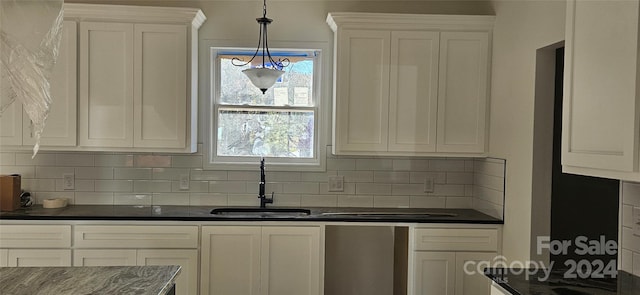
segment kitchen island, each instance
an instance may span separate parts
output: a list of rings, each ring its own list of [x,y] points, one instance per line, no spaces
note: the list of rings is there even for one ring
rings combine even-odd
[[[181,269],[181,266],[108,266],[105,267],[0,267],[0,285],[2,289],[0,293],[11,295],[30,295],[49,294],[64,295],[87,294],[156,295],[175,294],[174,282]]]

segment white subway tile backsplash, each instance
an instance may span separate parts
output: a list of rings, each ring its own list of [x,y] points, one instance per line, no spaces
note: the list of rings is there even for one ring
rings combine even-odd
[[[30,192],[54,192],[56,187],[55,184],[55,179],[21,179],[21,184],[22,190]]]
[[[633,271],[632,273],[636,276],[640,276],[640,253],[634,252],[633,255]]]
[[[392,184],[392,195],[422,195],[426,194],[424,191],[424,184]]]
[[[284,184],[282,183],[271,182],[267,182],[265,185],[265,192],[266,194],[270,194],[271,192],[278,193],[282,193]],[[255,182],[248,182],[247,185],[247,191],[249,192],[253,190],[257,193],[259,192],[259,183]]]
[[[272,182],[287,182],[300,181],[301,179],[301,173],[299,172],[272,172],[266,171],[266,180]],[[259,172],[258,174],[258,180],[259,178]]]
[[[474,160],[465,160],[465,172],[474,172]]]
[[[135,180],[148,180],[152,179],[152,168],[114,168],[114,179]]]
[[[257,199],[257,194],[229,194],[228,197],[228,206],[258,206],[260,203],[258,197]]]
[[[171,156],[163,155],[135,155],[134,158],[134,167],[145,167],[149,168],[164,167],[171,167],[172,161]]]
[[[65,174],[74,174],[76,170],[72,167],[36,167],[36,172],[35,177],[40,179],[55,178],[62,178],[64,173]]]
[[[95,191],[94,180],[75,180],[74,183],[74,189],[72,190],[65,190],[64,187],[64,182],[62,178],[55,180],[56,184],[56,191],[66,191],[87,192],[91,192]]]
[[[153,197],[152,194],[143,194],[121,193],[114,193],[114,205],[133,205],[148,206],[152,205],[152,201]]]
[[[480,199],[496,204],[503,204],[504,200],[503,192],[483,187],[475,186],[474,189],[474,194],[475,198]]]
[[[446,198],[438,196],[410,196],[410,208],[446,208]]]
[[[185,156],[173,155],[171,161],[171,165],[172,167],[181,168],[202,168],[203,166],[203,156],[197,155],[193,155]]]
[[[301,196],[301,207],[337,207],[337,195],[309,195],[305,194]]]
[[[391,195],[392,189],[392,185],[390,184],[367,183],[359,183],[357,184],[356,185],[356,194],[359,195]]]
[[[104,192],[100,193],[92,192],[84,192],[80,193],[76,193],[75,198],[75,204],[82,205],[114,205],[114,193],[110,192]]]
[[[344,182],[362,182],[369,183],[374,181],[374,172],[372,171],[338,171],[337,174],[339,176],[344,176]],[[328,178],[324,180],[324,181],[328,181]]]
[[[238,180],[253,181],[257,182],[260,181],[260,172],[258,171],[228,171],[228,180],[232,180],[234,181]]]
[[[83,166],[94,167],[94,156],[91,154],[67,153],[62,154],[56,154],[56,166]]]
[[[95,192],[133,192],[133,180],[95,180]]]
[[[172,192],[172,186],[171,181],[165,180],[135,180],[133,187],[133,192],[138,193],[143,193],[164,192]]]
[[[286,193],[290,193],[311,194],[318,194],[319,192],[319,183],[311,182],[286,182],[288,183],[283,183],[283,192]]]
[[[152,205],[169,205],[184,206],[188,206],[190,202],[190,198],[189,193],[154,193],[152,196]]]
[[[16,165],[35,166],[56,166],[56,155],[51,153],[47,153],[39,152],[32,160],[32,153],[18,152],[16,154]]]
[[[337,171],[329,171],[325,172],[307,172],[301,173],[301,178],[300,180],[304,182],[327,182],[329,177],[329,176],[333,176],[337,175]]]
[[[410,183],[411,178],[410,176],[410,172],[401,172],[379,171],[375,171],[374,176],[374,182],[379,183]]]
[[[410,208],[410,196],[386,196],[373,196],[374,200],[374,207],[379,208]]]
[[[433,194],[437,195],[448,196],[465,196],[465,186],[463,185],[438,184],[437,184],[434,185],[434,190]]]
[[[75,204],[75,193],[73,192],[37,192],[35,195],[36,204],[42,204],[43,200],[47,199],[62,198],[67,199],[67,204],[72,205],[70,204]]]
[[[429,161],[420,159],[412,160],[414,159],[393,159],[393,165],[392,169],[395,171],[429,171]]]
[[[640,236],[637,236],[633,234],[633,229],[631,228],[623,227],[622,230],[622,239],[621,237],[622,242],[621,243],[623,248],[630,250],[637,253],[640,253]]]
[[[473,177],[473,173],[465,172],[447,172],[446,175],[446,183],[449,184],[472,184],[474,180]]]
[[[410,175],[410,183],[417,184],[424,184],[425,180],[426,177],[430,177],[434,179],[434,183],[442,184],[446,183],[446,173],[444,172],[411,172]]]
[[[429,161],[429,171],[448,172],[465,172],[465,160],[449,159],[433,159]]]
[[[75,179],[86,179],[105,180],[114,178],[114,168],[108,167],[76,167],[75,170]]]
[[[228,179],[227,172],[228,171],[218,171],[208,170],[196,169],[192,169],[190,173],[191,180],[205,180],[209,181],[212,180],[231,180],[233,179]],[[158,169],[165,169],[163,168],[155,168]],[[155,170],[154,168],[154,172],[155,174]]]
[[[220,193],[232,193],[236,194],[241,193],[247,193],[247,186],[245,181],[209,181],[209,192]]]
[[[365,207],[369,208],[373,207],[373,196],[359,195],[341,195],[336,198],[338,198],[337,207]]]
[[[492,189],[494,190],[503,191],[504,191],[504,178],[500,177],[483,174],[475,174],[474,177],[474,185]]]
[[[274,197],[273,206],[286,207],[300,207],[301,203],[301,196],[298,194],[275,194]]]
[[[630,205],[623,204],[622,209],[622,226],[626,227],[633,228],[634,221],[633,218],[633,209],[634,207]]]
[[[473,204],[472,203],[472,198],[470,197],[447,197],[446,200],[445,204],[446,208],[471,208]]]
[[[35,166],[0,166],[0,174],[17,174],[21,175],[21,179],[26,179],[35,178],[36,174],[35,171],[37,167]]]
[[[319,183],[319,194],[322,195],[333,195],[331,194],[340,195],[352,195],[356,194],[356,185],[355,183],[351,183],[345,182],[343,185],[343,191],[329,191],[328,183],[326,182],[321,182],[323,183]]]
[[[356,170],[356,159],[328,158],[326,160],[327,170]]]
[[[0,166],[12,166],[16,165],[16,157],[15,153],[11,152],[0,152]]]
[[[626,204],[638,207],[640,207],[640,183],[624,182],[622,184],[622,200],[623,204]]]
[[[620,257],[621,255],[619,271],[620,269],[629,273],[633,273],[633,252],[629,250],[625,249],[620,249]]]
[[[190,169],[186,168],[152,168],[152,179],[157,180],[179,180],[181,175],[190,175]],[[204,180],[202,179],[195,179],[191,176],[191,180]],[[141,168],[144,169],[150,169],[148,168]],[[203,179],[206,180],[208,179]]]
[[[171,184],[171,191],[174,192],[188,192],[201,193],[208,192],[209,190],[209,182],[207,181],[190,181],[189,184],[189,189],[181,189],[180,186],[180,182],[178,181],[172,181]]]
[[[96,155],[94,159],[94,163],[96,167],[134,167],[134,155],[109,154],[105,154],[103,155]]]
[[[504,177],[505,167],[505,161],[501,159],[494,159],[489,158],[485,159],[476,159],[474,162],[474,171],[478,173],[494,176],[500,177]]]
[[[190,199],[189,206],[228,206],[227,194],[215,193],[190,193]]]
[[[393,168],[393,160],[389,159],[356,159],[356,170],[386,170],[391,171]]]

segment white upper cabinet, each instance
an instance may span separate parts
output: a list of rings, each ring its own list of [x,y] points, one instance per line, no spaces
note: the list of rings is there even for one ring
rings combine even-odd
[[[76,49],[77,43],[77,24],[72,21],[64,21],[58,59],[52,70],[50,85],[52,102],[40,143],[43,148],[66,146],[76,146],[77,140],[76,133],[77,119],[77,53]],[[35,144],[35,140],[31,121],[23,109],[21,102],[16,100],[9,107],[0,117],[0,145],[7,146],[17,146],[26,145],[31,146]],[[0,105],[4,105],[7,97],[1,97]]]
[[[51,83],[53,100],[49,117],[46,122],[41,144],[44,150],[88,151],[181,152],[195,152],[197,148],[197,53],[198,29],[206,19],[199,9],[187,8],[82,4],[65,4],[65,18],[60,57],[55,67]],[[31,124],[19,104],[13,104],[0,119],[0,145],[24,148],[33,144]]]
[[[490,44],[494,16],[423,15],[355,13],[329,13],[327,21],[335,34],[334,43],[334,88],[333,153],[348,155],[435,156],[485,156],[486,150]]]
[[[205,18],[199,9],[98,5],[78,5],[73,15],[80,22],[80,70],[79,139],[81,148],[92,150],[114,150],[196,152],[197,104],[197,61],[197,30]]]
[[[640,181],[639,160],[640,116],[639,99],[639,64],[638,49],[640,4],[636,1],[582,1],[568,0],[567,5],[565,54],[562,148],[563,172],[625,180]]]

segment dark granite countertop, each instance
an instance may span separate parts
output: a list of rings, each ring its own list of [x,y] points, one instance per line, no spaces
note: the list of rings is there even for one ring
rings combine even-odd
[[[210,206],[144,206],[106,205],[72,205],[67,207],[55,209],[45,209],[40,206],[29,207],[10,212],[0,212],[0,220],[139,220],[154,221],[171,220],[194,221],[310,221],[333,222],[398,222],[421,223],[466,223],[489,224],[503,224],[501,220],[471,209],[420,209],[360,208],[310,208],[310,215],[289,215],[238,215],[232,216],[214,215],[209,212],[216,207]],[[395,212],[403,213],[396,215],[344,215],[349,212],[372,213]]]
[[[180,271],[180,266],[112,266],[108,267],[0,267],[0,285],[2,289],[0,293],[15,295],[47,295],[51,294],[62,295],[95,294],[111,294],[162,295],[167,294],[172,288],[176,277]]]
[[[527,275],[527,270],[519,269],[487,269],[484,274],[506,290],[515,295],[640,295],[640,277],[628,273],[623,271],[617,271],[614,277],[610,275],[605,275],[604,278],[565,278],[566,270],[552,270],[548,277],[543,270],[529,270],[531,274]]]

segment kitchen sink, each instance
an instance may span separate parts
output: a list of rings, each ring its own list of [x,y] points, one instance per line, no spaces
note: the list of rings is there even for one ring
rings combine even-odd
[[[261,208],[249,207],[245,208],[241,207],[225,207],[221,208],[217,208],[213,209],[210,213],[217,216],[224,217],[276,217],[286,218],[303,216],[307,216],[311,214],[311,211],[308,209],[296,208]]]

